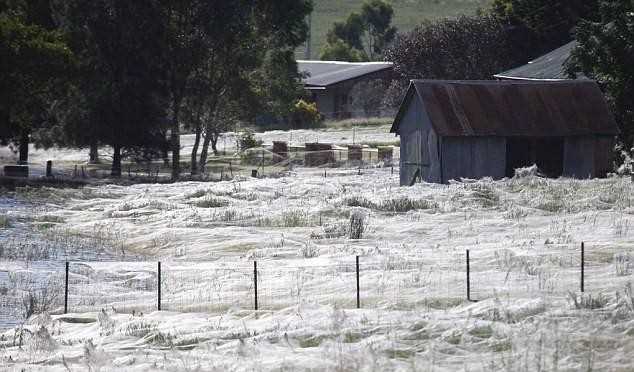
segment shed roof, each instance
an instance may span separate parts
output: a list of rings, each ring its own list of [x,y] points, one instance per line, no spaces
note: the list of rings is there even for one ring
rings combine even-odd
[[[432,127],[439,136],[531,136],[540,137],[585,135],[594,134],[613,135],[618,134],[619,130],[601,91],[594,81],[586,80],[573,80],[554,82],[534,82],[513,80],[507,81],[452,81],[412,80],[405,99],[398,112],[390,132],[398,133],[399,125],[408,106],[414,102],[421,102],[430,119]]]
[[[532,61],[525,65],[494,75],[495,78],[502,79],[537,80],[565,80],[570,78],[565,70],[565,64],[570,57],[572,50],[578,45],[576,41],[572,41]],[[581,79],[588,79],[584,76],[577,76]]]
[[[390,62],[354,62],[326,61],[302,60],[298,60],[298,71],[308,73],[308,77],[303,79],[305,87],[324,87],[345,81],[361,77],[365,75],[392,68],[393,64]]]

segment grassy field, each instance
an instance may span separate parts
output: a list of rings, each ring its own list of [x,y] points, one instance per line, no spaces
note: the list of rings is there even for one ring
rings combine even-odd
[[[395,12],[394,23],[400,31],[407,31],[412,29],[424,20],[455,16],[463,14],[474,14],[478,8],[484,8],[490,4],[492,0],[387,0],[393,5]],[[359,12],[364,0],[314,0],[314,10],[312,16],[311,58],[318,59],[322,45],[325,41],[327,31],[331,27],[333,22],[343,20],[353,11]],[[306,58],[303,47],[298,52],[298,58]]]

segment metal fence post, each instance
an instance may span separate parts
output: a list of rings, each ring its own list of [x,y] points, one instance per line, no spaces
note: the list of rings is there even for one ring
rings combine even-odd
[[[66,261],[65,266],[65,286],[64,305],[64,313],[65,315],[68,311],[68,298],[69,278],[69,263],[70,262]]]
[[[470,285],[470,252],[468,248],[466,251],[466,275],[467,295],[467,300],[471,302]]]
[[[356,256],[356,301],[357,309],[361,308],[360,307],[360,283],[359,264],[359,256]]]
[[[585,254],[585,245],[583,241],[581,244],[581,261],[580,266],[581,270],[580,287],[582,294],[584,291],[584,279]]]
[[[161,263],[162,262],[158,261],[157,272],[157,292],[158,296],[157,307],[160,312],[161,310]]]
[[[257,273],[257,261],[254,261],[254,309],[257,310],[258,310],[258,292]]]
[[[46,177],[52,177],[52,161],[50,160],[49,159],[46,163]]]

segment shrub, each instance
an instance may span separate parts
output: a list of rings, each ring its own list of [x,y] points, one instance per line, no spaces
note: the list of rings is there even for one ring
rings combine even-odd
[[[632,260],[628,252],[622,252],[614,255],[614,260],[615,268],[617,276],[625,276],[630,274],[632,264]]]
[[[365,223],[365,215],[360,211],[356,211],[351,214],[350,218],[349,233],[349,239],[361,239],[366,228]]]
[[[309,103],[301,99],[294,104],[291,114],[293,128],[298,128],[315,127],[323,120],[317,108],[316,103]]]
[[[318,256],[319,255],[319,251],[317,247],[312,243],[308,241],[300,247],[300,255],[304,258],[313,258]]]
[[[240,150],[244,150],[252,148],[261,146],[262,145],[262,141],[256,139],[254,133],[249,130],[245,130],[241,135],[239,140]]]
[[[379,209],[383,211],[394,212],[405,212],[413,210],[426,209],[432,209],[437,208],[436,202],[424,199],[412,199],[405,197],[400,198],[392,199],[385,200],[380,204]]]
[[[587,309],[591,310],[598,309],[605,307],[608,303],[608,298],[601,294],[593,296],[591,293],[583,293],[578,296],[574,292],[569,292],[569,297],[571,301],[576,309]]]
[[[215,208],[224,207],[228,205],[229,203],[225,200],[208,196],[204,198],[195,202],[195,205],[200,208]]]
[[[10,221],[6,215],[0,214],[0,228],[7,228],[11,227]]]

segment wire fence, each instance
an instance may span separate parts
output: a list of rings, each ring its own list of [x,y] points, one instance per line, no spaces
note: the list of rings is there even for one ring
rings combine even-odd
[[[622,287],[631,281],[634,270],[634,256],[631,248],[619,246],[573,247],[566,244],[534,250],[506,249],[468,251],[451,253],[430,251],[424,258],[389,256],[363,256],[341,258],[334,261],[310,260],[285,265],[273,260],[241,262],[90,262],[6,264],[0,270],[0,327],[12,326],[32,313],[45,310],[55,313],[70,312],[76,313],[112,310],[121,313],[151,312],[158,309],[167,311],[220,313],[230,309],[272,311],[302,304],[332,305],[338,308],[386,308],[401,309],[426,308],[447,308],[464,302],[496,298],[568,297],[575,293],[604,291]]]

